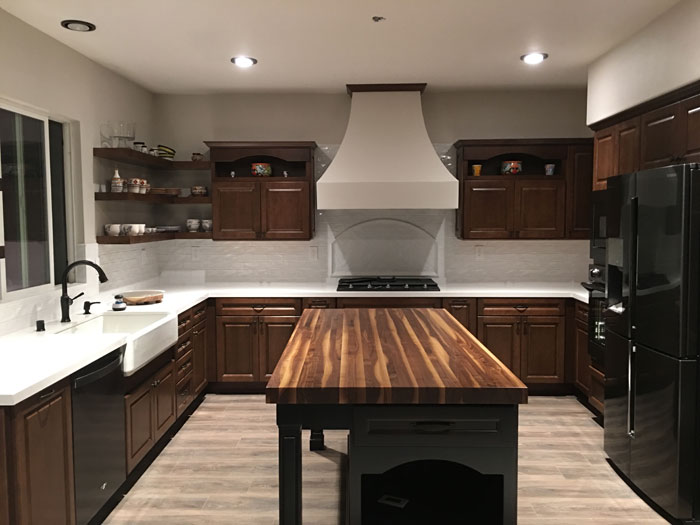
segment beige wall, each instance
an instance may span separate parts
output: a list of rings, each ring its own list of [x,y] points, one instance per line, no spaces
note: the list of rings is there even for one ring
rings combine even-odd
[[[588,73],[588,99],[587,122],[591,124],[677,88],[700,79],[700,41],[698,37],[698,26],[700,22],[700,0],[684,0],[675,6],[630,38],[592,63]]]
[[[156,133],[160,140],[180,151],[204,151],[203,140],[312,140],[325,144],[337,144],[341,142],[349,118],[350,99],[347,95],[287,94],[238,94],[234,95],[156,95],[155,100]],[[427,130],[433,143],[451,143],[459,139],[476,138],[572,137],[589,137],[590,131],[585,124],[586,90],[514,91],[475,91],[448,93],[431,93],[428,89],[423,98],[423,108]]]

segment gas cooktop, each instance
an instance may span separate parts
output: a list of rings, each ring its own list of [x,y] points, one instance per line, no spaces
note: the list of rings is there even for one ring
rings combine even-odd
[[[433,279],[417,277],[366,277],[344,278],[339,279],[337,291],[394,291],[398,292],[419,291],[438,291],[440,290],[437,284]]]

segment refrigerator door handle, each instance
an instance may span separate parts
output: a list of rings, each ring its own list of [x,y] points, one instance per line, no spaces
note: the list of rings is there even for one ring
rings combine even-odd
[[[634,399],[635,389],[634,370],[636,346],[632,345],[628,352],[628,381],[627,404],[627,432],[630,438],[635,438],[634,417]]]

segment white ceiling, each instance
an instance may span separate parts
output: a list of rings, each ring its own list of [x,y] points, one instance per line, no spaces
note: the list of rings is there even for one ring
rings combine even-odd
[[[482,87],[544,87],[585,85],[587,65],[679,1],[676,0],[217,0],[0,0],[0,7],[92,59],[157,93],[197,93],[243,91],[297,91],[338,92],[348,83],[428,82],[430,90],[451,90]],[[98,26],[95,33],[76,33],[60,28],[60,20],[70,18],[89,20]],[[519,59],[520,54],[537,50],[549,53],[551,58],[537,68],[524,65]],[[237,69],[228,62],[233,55],[248,55],[258,58],[259,64],[248,70]],[[385,16],[387,20],[378,24],[370,20],[373,15]]]

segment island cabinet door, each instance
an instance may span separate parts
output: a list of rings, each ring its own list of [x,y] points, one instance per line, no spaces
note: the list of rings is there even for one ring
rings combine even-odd
[[[258,316],[218,316],[216,333],[217,341],[217,374],[219,382],[250,382],[258,380],[260,367],[258,345]]]
[[[514,186],[512,181],[478,180],[468,180],[463,187],[463,201],[465,209],[463,217],[464,224],[462,228],[463,238],[490,239],[507,239],[513,237],[513,198]]]
[[[443,299],[442,306],[445,309],[463,325],[469,331],[476,332],[477,328],[476,317],[476,299],[472,298],[463,299],[461,298],[449,298],[447,299]]]
[[[11,422],[12,448],[10,471],[14,473],[15,505],[12,523],[17,525],[42,524],[53,524],[58,525],[75,523],[74,496],[72,424],[71,417],[71,394],[69,385],[52,387],[26,401],[14,408]]]
[[[281,182],[268,182],[262,183],[261,203],[262,207],[262,223],[261,230],[263,239],[311,239],[310,214],[309,183],[296,181],[283,181]]]
[[[256,182],[228,182],[214,184],[212,200],[213,224],[213,240],[250,240],[259,238],[261,227],[260,202],[260,184]]]
[[[260,365],[259,380],[266,381],[270,378],[293,332],[299,317],[293,316],[262,316],[260,319],[260,337],[259,341]]]
[[[528,316],[523,318],[521,353],[521,379],[526,383],[564,383],[564,356],[565,334],[563,317],[542,317]]]
[[[154,402],[153,404],[154,391],[151,380],[148,380],[132,392],[125,396],[126,426],[126,447],[127,471],[130,472],[151,449],[156,441],[155,428],[153,424]]]
[[[563,238],[565,234],[566,219],[565,214],[565,180],[521,180],[516,182],[515,189],[515,235],[519,238]]]
[[[504,364],[517,375],[520,376],[520,360],[521,316],[479,316],[478,321],[478,339]]]

